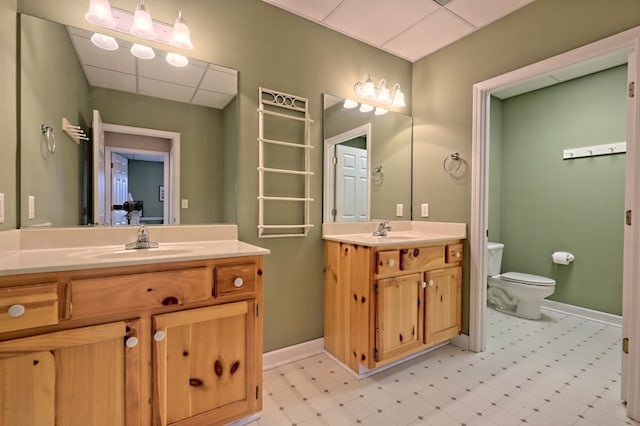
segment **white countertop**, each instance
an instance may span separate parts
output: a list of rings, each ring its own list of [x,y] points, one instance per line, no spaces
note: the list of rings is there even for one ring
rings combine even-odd
[[[363,222],[331,223],[323,224],[323,239],[328,240],[373,247],[396,245],[410,245],[462,239],[466,239],[466,224],[462,223],[438,222],[398,221],[390,221],[391,229],[386,236],[372,236],[380,221],[374,222]]]
[[[0,234],[0,275],[7,275],[122,266],[257,255],[269,255],[269,250],[237,240],[237,227],[233,225],[205,225],[201,226],[174,226],[148,227],[151,240],[160,244],[158,249],[125,250],[123,245],[136,239],[136,227],[116,228],[61,228],[7,231]]]

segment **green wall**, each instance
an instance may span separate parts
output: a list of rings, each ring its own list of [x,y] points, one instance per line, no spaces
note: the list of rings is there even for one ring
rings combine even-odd
[[[17,205],[19,201],[17,194],[17,181],[19,174],[19,170],[17,166],[17,125],[16,92],[17,88],[16,73],[17,54],[16,48],[17,16],[16,18],[17,0],[3,0],[0,4],[0,65],[0,94],[0,128],[2,132],[2,138],[0,138],[0,182],[0,191],[5,197],[5,222],[0,224],[0,230],[16,229],[17,225]]]
[[[413,194],[414,212],[422,202],[430,202],[431,219],[470,223],[471,201],[472,91],[474,84],[634,27],[640,25],[640,2],[636,0],[613,0],[605,2],[597,0],[536,0],[523,8],[420,60],[413,65],[413,79],[414,153]],[[455,180],[442,170],[442,160],[452,152],[459,152],[468,165],[468,174]],[[463,283],[463,330],[468,331],[469,260],[471,256],[466,256]]]
[[[502,270],[537,274],[554,278],[557,283],[555,293],[549,299],[577,306],[620,315],[622,307],[622,274],[625,154],[562,160],[562,149],[621,142],[626,140],[626,66],[621,66],[561,84],[504,100],[502,112],[502,144],[500,220],[500,242],[505,244]],[[568,266],[552,264],[550,254],[557,250],[568,251],[576,256],[576,261]]]
[[[143,201],[143,212],[144,216],[163,217],[163,212],[164,204],[159,199],[159,186],[163,184],[164,172],[164,164],[160,162],[145,161],[137,160],[128,160],[128,169],[129,183],[128,188],[134,199]]]
[[[223,114],[221,110],[102,88],[92,87],[89,100],[90,108],[99,110],[104,123],[114,124],[168,131],[180,133],[180,176],[181,198],[189,199],[189,209],[181,209],[180,220],[182,224],[194,224],[224,222],[223,202],[225,191],[224,187],[225,149],[236,149],[234,141],[225,141],[223,126]]]
[[[82,221],[82,176],[83,146],[74,142],[62,129],[62,117],[68,118],[69,122],[87,129],[90,122],[89,97],[89,87],[66,30],[63,26],[22,14],[20,25],[21,44],[20,61],[20,75],[21,81],[20,96],[21,180],[21,205],[26,206],[30,195],[35,197],[35,219],[28,219],[28,208],[22,208],[19,226],[24,227],[51,222],[57,226],[79,225]],[[56,142],[55,153],[50,153],[40,127],[43,123],[53,128]]]

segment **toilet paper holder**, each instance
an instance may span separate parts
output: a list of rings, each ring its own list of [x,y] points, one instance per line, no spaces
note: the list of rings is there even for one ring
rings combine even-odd
[[[567,265],[574,261],[576,257],[572,254],[568,252],[562,251],[557,251],[552,253],[551,258],[553,263],[558,264]]]

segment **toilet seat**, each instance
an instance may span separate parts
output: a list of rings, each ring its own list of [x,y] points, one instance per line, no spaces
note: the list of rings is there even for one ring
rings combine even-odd
[[[500,274],[500,278],[506,281],[528,285],[537,286],[555,286],[556,282],[552,279],[546,277],[523,273],[515,272],[509,272]]]

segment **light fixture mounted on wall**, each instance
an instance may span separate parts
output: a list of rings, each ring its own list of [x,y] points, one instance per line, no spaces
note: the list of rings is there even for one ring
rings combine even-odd
[[[182,15],[182,11],[178,11],[178,16],[173,26],[162,22],[153,20],[149,10],[141,0],[134,13],[115,8],[111,8],[109,0],[90,0],[90,5],[85,17],[89,22],[103,27],[130,34],[146,40],[150,40],[183,49],[192,49],[193,45],[191,41],[189,28]],[[91,39],[94,45],[106,50],[116,50],[118,46],[116,41],[113,37],[96,33]],[[155,57],[155,53],[152,48],[143,44],[134,43],[130,52],[139,59],[151,59]],[[188,57],[177,53],[170,53],[165,56],[168,63],[174,66],[181,67],[188,65]]]
[[[374,83],[369,74],[364,74],[362,82],[357,82],[354,86],[354,92],[358,97],[384,105],[388,105],[394,107],[405,107],[404,95],[398,83],[394,84],[393,88],[390,92],[385,79],[380,80],[378,87],[375,86]],[[383,110],[386,108],[380,108]]]

